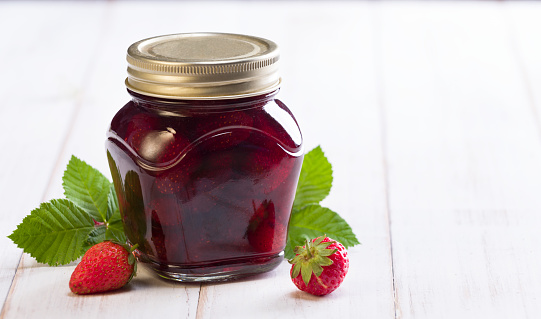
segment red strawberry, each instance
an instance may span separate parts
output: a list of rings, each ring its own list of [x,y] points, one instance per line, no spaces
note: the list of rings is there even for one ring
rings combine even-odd
[[[134,150],[139,153],[142,142],[145,136],[150,132],[156,129],[158,122],[157,118],[147,113],[137,113],[128,122],[125,136],[125,140],[132,148]]]
[[[171,161],[176,159],[181,153],[189,144],[188,140],[182,136],[178,134],[171,128],[167,128],[167,130],[160,132],[160,136],[163,138],[163,142],[161,145],[161,150],[157,156],[156,161],[158,163],[167,163]]]
[[[217,115],[209,116],[204,120],[199,120],[196,130],[199,138],[207,134],[210,135],[205,139],[210,141],[210,145],[205,147],[208,151],[223,150],[236,145],[245,140],[249,137],[253,124],[253,120],[251,116],[245,112],[241,111],[233,111],[229,112],[215,113]]]
[[[345,247],[341,244],[327,237],[322,236],[314,239],[311,241],[307,240],[305,246],[295,248],[296,257],[289,261],[293,265],[290,272],[294,284],[301,290],[317,296],[321,296],[326,295],[337,289],[344,279],[349,269],[349,260]]]
[[[131,118],[127,128],[125,140],[137,154],[146,160],[155,163],[167,163],[177,158],[184,149],[189,143],[188,139],[177,133],[175,129],[164,125],[160,125],[158,118],[151,114],[147,113],[139,113]]]
[[[95,245],[86,252],[78,265],[72,274],[69,284],[71,291],[77,294],[89,294],[109,291],[121,288],[128,283],[136,272],[135,258],[133,254],[124,247],[118,244],[108,241],[106,241]]]
[[[248,172],[257,183],[261,186],[264,193],[268,194],[281,185],[289,175],[295,163],[295,159],[286,154],[282,149],[275,144],[267,143],[265,147],[259,147],[248,153],[240,163],[239,171],[243,173]]]
[[[233,152],[223,151],[217,152],[209,153],[200,160],[198,168],[194,172],[191,177],[191,186],[193,187],[194,193],[205,193],[210,191],[229,181],[231,177],[234,158]]]
[[[173,194],[182,195],[181,198],[186,195],[186,187],[190,181],[190,175],[195,170],[198,165],[198,156],[192,151],[187,154],[184,158],[173,167],[160,173],[156,178],[155,185],[161,194]]]
[[[246,234],[248,241],[254,250],[258,252],[270,252],[272,251],[285,242],[285,227],[276,221],[275,207],[273,202],[265,200],[257,209],[254,202],[253,203],[254,215],[250,218],[248,227]]]
[[[156,187],[161,193],[166,194],[178,194],[183,192],[183,187],[188,183],[189,179],[189,170],[183,167],[179,167],[157,177],[155,183]]]
[[[202,157],[192,151],[174,167],[161,173],[156,179],[155,184],[157,189],[163,194],[174,194],[181,198],[192,198],[199,193],[208,192],[226,182],[230,179],[232,172],[232,167],[233,155],[229,152],[215,152]]]

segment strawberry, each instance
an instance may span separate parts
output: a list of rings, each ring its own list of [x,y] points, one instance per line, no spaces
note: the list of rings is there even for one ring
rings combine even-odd
[[[276,221],[275,207],[273,202],[265,200],[258,208],[252,200],[252,202],[254,213],[250,219],[246,233],[248,241],[254,250],[258,252],[270,252],[280,244],[282,244],[285,240],[285,227]]]
[[[174,128],[166,126],[165,124],[160,124],[157,117],[148,113],[138,113],[132,117],[127,127],[125,140],[137,154],[147,161],[160,164],[169,162],[176,159],[189,143],[188,139],[176,132]]]
[[[177,134],[175,130],[171,128],[168,128],[164,131],[160,131],[160,138],[163,139],[162,149],[159,153],[156,159],[156,163],[167,163],[173,160],[176,160],[183,150],[189,145],[189,141],[181,135]]]
[[[119,289],[128,283],[134,275],[136,271],[135,258],[132,252],[128,250],[123,246],[109,241],[105,241],[91,247],[84,255],[72,274],[69,284],[71,291],[77,294],[89,294],[109,291]]]
[[[236,145],[245,140],[249,137],[252,128],[253,120],[251,116],[246,112],[242,111],[221,112],[213,116],[209,116],[204,120],[199,121],[196,130],[198,138],[203,136],[208,135],[204,140],[210,140],[211,145],[206,146],[207,150],[214,151],[219,150],[223,150]]]
[[[349,269],[349,260],[345,247],[341,244],[327,237],[324,236],[313,239],[312,241],[306,240],[306,246],[296,246],[295,251],[296,256],[289,262],[293,265],[290,272],[294,284],[301,290],[317,296],[323,296],[328,294],[337,289],[344,279]]]
[[[155,186],[158,191],[163,194],[175,194],[185,196],[186,189],[185,188],[190,181],[191,174],[199,165],[199,156],[192,151],[187,154],[184,158],[173,167],[160,173],[156,177]]]
[[[140,152],[141,145],[144,138],[148,133],[156,129],[158,123],[158,119],[148,113],[138,113],[131,117],[127,125],[125,137],[125,141],[132,147],[132,149],[138,153]]]
[[[157,189],[163,194],[174,194],[181,198],[192,198],[199,193],[208,192],[226,182],[229,181],[232,171],[233,153],[224,151],[211,153],[203,157],[192,151],[174,167],[159,174],[156,179],[155,184]]]
[[[193,188],[194,192],[201,193],[205,193],[210,191],[229,181],[232,173],[232,169],[234,158],[234,152],[224,151],[209,153],[199,162],[199,165],[192,175],[191,185]]]
[[[250,175],[262,190],[265,194],[269,194],[283,183],[289,175],[295,163],[295,159],[286,154],[277,144],[267,141],[259,145],[263,145],[245,153],[243,158],[240,161],[238,169],[242,174],[249,173]]]

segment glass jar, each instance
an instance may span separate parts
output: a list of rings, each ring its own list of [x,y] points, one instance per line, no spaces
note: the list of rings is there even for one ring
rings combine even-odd
[[[280,83],[278,72],[279,53],[276,44],[266,39],[242,35],[211,33],[195,33],[162,36],[135,42],[128,50],[128,77],[125,82],[132,98],[114,117],[107,135],[106,147],[125,232],[131,245],[137,245],[136,254],[138,260],[165,278],[182,281],[211,281],[226,280],[269,271],[281,262],[287,237],[287,229],[303,157],[302,136],[296,120],[286,105],[276,98]]]

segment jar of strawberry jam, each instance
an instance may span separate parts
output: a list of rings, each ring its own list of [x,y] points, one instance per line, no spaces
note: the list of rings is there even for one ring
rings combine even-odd
[[[277,99],[280,83],[278,71],[279,52],[275,43],[265,39],[243,35],[211,33],[194,33],[161,36],[139,41],[129,47],[127,57],[128,66],[127,89],[132,98],[114,117],[107,135],[106,148],[125,231],[130,245],[137,245],[136,254],[140,262],[148,266],[164,278],[182,281],[211,281],[226,280],[269,271],[281,262],[286,241],[288,224],[303,157],[302,136],[296,120],[286,105]]]

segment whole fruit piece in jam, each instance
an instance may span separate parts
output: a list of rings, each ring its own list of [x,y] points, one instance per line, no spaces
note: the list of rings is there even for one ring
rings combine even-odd
[[[250,132],[253,124],[253,119],[248,113],[241,111],[231,111],[218,113],[212,116],[208,116],[204,121],[199,121],[196,130],[198,137],[201,137],[210,134],[210,135],[206,137],[211,139],[211,145],[206,146],[209,151],[224,150],[236,145],[245,140],[250,136]]]
[[[276,228],[282,226],[276,220],[274,203],[271,201],[264,200],[262,204],[256,207],[255,202],[252,201],[254,213],[250,219],[246,234],[248,241],[255,251],[260,252],[271,252],[273,248],[273,244],[280,241],[279,239],[275,237]],[[285,235],[285,231],[281,231],[278,237],[282,237]]]
[[[162,122],[161,124],[156,116],[146,113],[140,113],[133,116],[127,126],[126,135],[125,140],[136,153],[144,159],[151,162],[161,164],[170,162],[176,159],[185,147],[190,144],[188,140],[171,127],[166,127]]]
[[[338,288],[343,281],[349,269],[349,259],[345,247],[336,241],[324,236],[313,239],[312,241],[306,240],[306,246],[299,246],[295,248],[295,257],[289,261],[292,265],[290,273],[294,284],[301,290],[317,296],[323,296],[332,292]]]
[[[148,133],[157,129],[158,119],[146,113],[139,113],[130,118],[129,122],[127,123],[126,134],[124,139],[132,148],[132,149],[138,153],[140,152],[141,145],[143,140]]]
[[[84,255],[72,274],[69,283],[70,290],[77,294],[90,294],[109,291],[119,289],[128,283],[134,275],[136,271],[136,265],[135,258],[132,252],[133,248],[128,250],[125,246],[109,241],[105,241],[91,247]]]
[[[181,161],[172,168],[159,173],[155,180],[155,187],[161,194],[176,194],[180,196],[180,194],[184,195],[185,190],[185,186],[189,184],[191,180],[191,175],[199,165],[200,161],[198,155],[193,152],[189,152]]]
[[[262,185],[264,194],[268,194],[273,191],[283,183],[289,175],[294,164],[294,160],[278,152],[274,152],[261,150],[253,153],[246,157],[245,164],[243,169],[258,177],[258,179]]]

